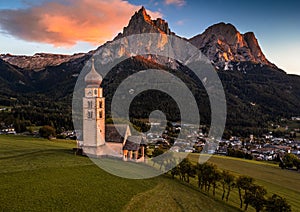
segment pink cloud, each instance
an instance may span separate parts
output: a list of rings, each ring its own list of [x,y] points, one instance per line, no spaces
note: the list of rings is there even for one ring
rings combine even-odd
[[[176,23],[176,25],[180,26],[184,25],[184,20],[178,20]]]
[[[3,32],[24,40],[29,41],[52,44],[55,46],[73,46],[78,42],[88,42],[94,45],[98,45],[112,39],[114,37],[121,31],[123,27],[127,25],[130,18],[141,6],[133,5],[126,1],[118,0],[57,0],[49,2],[45,2],[37,6],[32,6],[27,9],[11,10],[0,10],[0,26]],[[155,18],[163,16],[158,12],[154,12],[148,11],[152,18]]]
[[[164,1],[166,5],[171,5],[172,4],[178,6],[183,6],[187,3],[186,2],[185,0],[166,0]]]

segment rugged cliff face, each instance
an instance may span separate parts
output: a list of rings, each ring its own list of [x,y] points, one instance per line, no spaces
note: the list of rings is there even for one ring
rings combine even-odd
[[[146,10],[143,6],[141,9],[132,16],[127,27],[124,27],[123,32],[118,34],[118,36],[114,39],[118,39],[129,35],[145,33],[161,33],[169,35],[174,35],[174,33],[169,29],[168,24],[165,20],[159,18],[155,20],[152,20],[150,16],[147,14]]]
[[[268,65],[274,67],[276,66],[268,61],[263,53],[253,32],[249,32],[242,34],[231,24],[220,23],[212,26],[205,30],[205,32],[194,37],[188,40],[198,48],[219,68],[224,68],[226,63],[231,62],[251,62],[264,65]]]

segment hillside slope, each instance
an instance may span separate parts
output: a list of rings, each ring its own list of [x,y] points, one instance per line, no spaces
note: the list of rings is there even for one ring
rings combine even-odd
[[[77,144],[64,141],[51,141],[33,138],[13,136],[6,136],[0,135],[0,147],[1,151],[0,160],[0,211],[46,211],[50,210],[61,211],[133,211],[149,211],[153,209],[160,211],[166,210],[173,211],[240,211],[233,207],[216,200],[210,198],[202,193],[164,176],[157,177],[152,179],[138,180],[125,179],[111,175],[102,170],[94,164],[86,157],[76,156],[72,153],[72,149]]]

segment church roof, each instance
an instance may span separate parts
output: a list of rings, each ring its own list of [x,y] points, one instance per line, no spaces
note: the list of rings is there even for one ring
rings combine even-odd
[[[125,136],[126,138],[126,133],[128,130],[130,131],[129,125],[125,124],[112,124],[110,125],[106,125],[105,128],[105,141],[108,142],[112,142],[123,143]]]
[[[129,136],[127,139],[125,144],[123,148],[125,150],[133,151],[137,151],[139,148],[142,140],[142,136]]]
[[[123,150],[136,151],[138,150],[140,146],[145,145],[146,145],[146,141],[144,137],[140,136],[128,136],[128,137],[125,144],[123,148]]]
[[[85,80],[87,87],[98,87],[96,88],[100,87],[100,85],[102,81],[102,76],[98,73],[97,72],[95,69],[94,62],[94,58],[92,58],[92,66],[90,72],[85,76]]]

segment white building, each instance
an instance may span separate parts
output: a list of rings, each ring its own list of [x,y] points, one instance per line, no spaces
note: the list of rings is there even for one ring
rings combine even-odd
[[[94,59],[92,59],[92,66],[90,72],[86,75],[85,80],[86,85],[85,90],[85,94],[83,98],[83,140],[81,146],[83,150],[83,153],[89,156],[99,157],[103,156],[119,158],[123,158],[123,160],[128,160],[143,161],[146,142],[145,138],[142,136],[131,136],[131,133],[129,125],[116,125],[118,124],[110,125],[105,125],[105,98],[103,95],[103,90],[100,86],[102,82],[102,76],[95,70]]]

